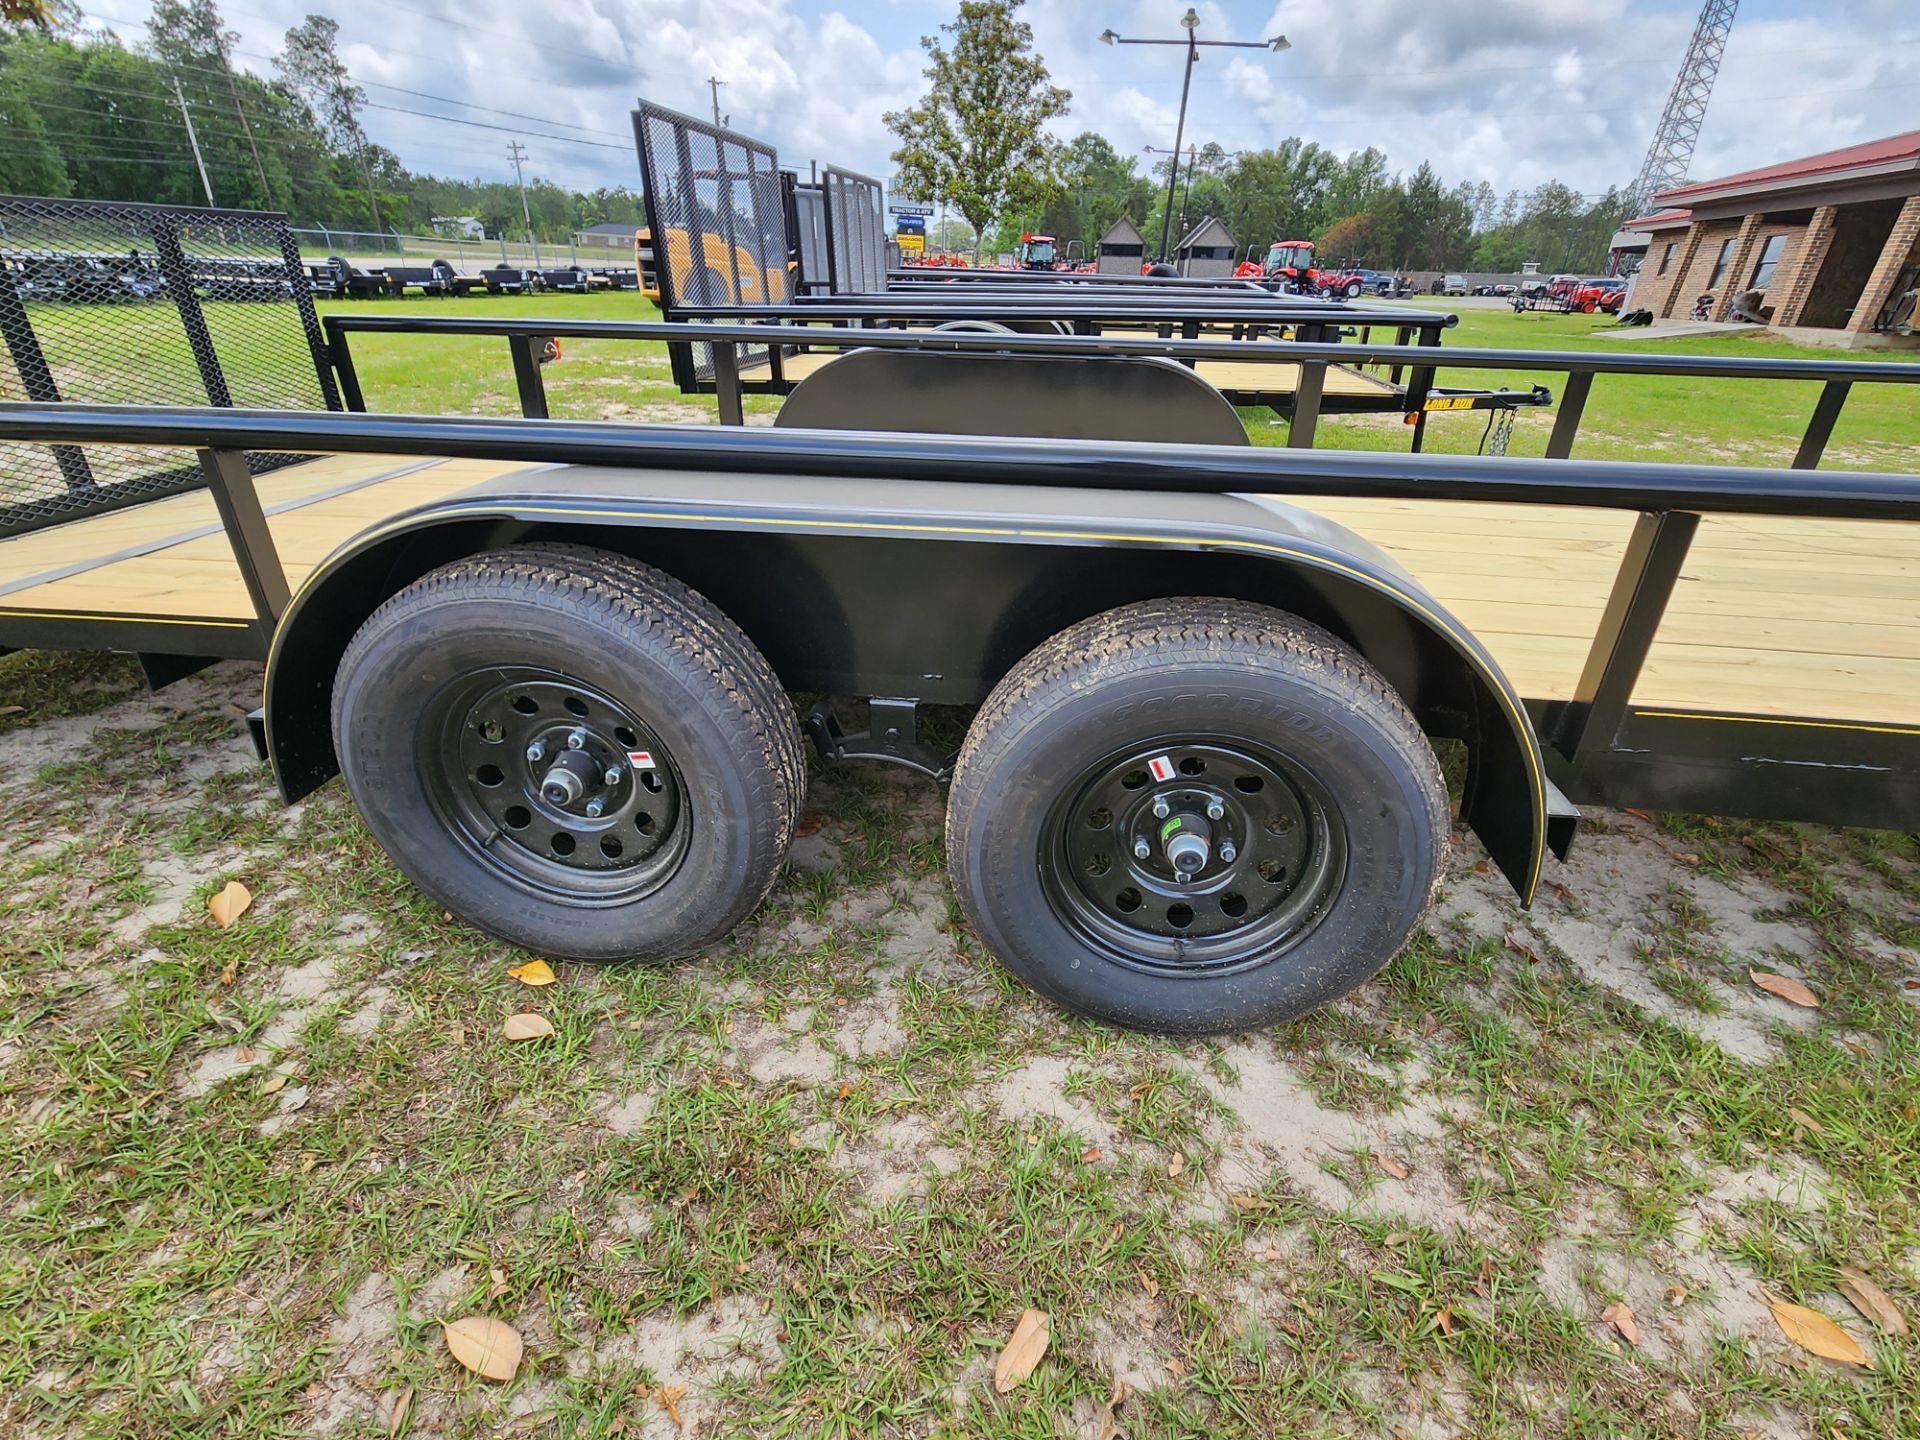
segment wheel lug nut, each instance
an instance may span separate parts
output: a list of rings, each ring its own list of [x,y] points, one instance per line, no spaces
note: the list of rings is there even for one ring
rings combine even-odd
[[[1224,814],[1224,805],[1221,799],[1217,796],[1209,799],[1206,811],[1208,818],[1212,820],[1220,820]]]
[[[568,749],[576,750],[582,748],[586,741],[586,733],[580,729],[575,729],[568,734],[565,742]]]
[[[1164,819],[1170,814],[1169,800],[1163,795],[1155,798],[1153,805],[1153,812],[1156,818]]]
[[[606,804],[604,796],[597,795],[590,799],[585,807],[585,812],[588,816],[597,818],[604,812]]]
[[[1219,857],[1223,863],[1232,863],[1237,857],[1237,850],[1231,841],[1226,841],[1221,844],[1218,851]]]
[[[538,740],[528,746],[526,753],[527,760],[531,763],[537,763],[544,759],[546,752],[544,744]]]
[[[1133,852],[1137,859],[1144,860],[1149,858],[1151,851],[1150,842],[1142,836],[1134,841]]]
[[[603,775],[603,783],[609,786],[617,785],[622,777],[622,770],[616,766],[608,766]]]

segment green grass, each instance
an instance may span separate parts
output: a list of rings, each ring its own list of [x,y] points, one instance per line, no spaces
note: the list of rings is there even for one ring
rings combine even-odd
[[[0,1211],[0,1431],[122,1437],[383,1435],[393,1399],[412,1387],[406,1435],[672,1435],[655,1387],[686,1385],[678,1404],[701,1435],[1046,1437],[1095,1424],[1118,1376],[1134,1389],[1117,1412],[1125,1435],[1239,1437],[1430,1433],[1499,1437],[1920,1437],[1920,1342],[1874,1334],[1833,1290],[1843,1263],[1870,1271],[1909,1315],[1920,1315],[1920,1046],[1920,842],[1909,836],[1673,817],[1591,836],[1661,870],[1630,954],[1576,928],[1617,898],[1619,850],[1577,860],[1531,916],[1512,907],[1463,842],[1444,883],[1452,901],[1377,981],[1340,1005],[1263,1035],[1192,1044],[1116,1032],[1055,1012],[1015,985],[956,920],[941,868],[939,793],[918,781],[850,769],[814,776],[810,830],[764,911],[710,954],[665,967],[565,967],[546,990],[514,983],[515,955],[428,905],[374,846],[337,785],[285,812],[224,701],[254,677],[232,668],[184,682],[156,712],[82,658],[0,663],[37,707],[0,738],[0,895],[0,1109],[9,1201]],[[1727,928],[1728,897],[1798,936],[1821,1010],[1795,1014],[1745,981],[1745,968],[1786,963]],[[1874,1356],[1868,1373],[1795,1356],[1751,1296],[1760,1285],[1840,1319]],[[436,1322],[479,1311],[517,1326],[529,1355],[510,1386],[483,1384],[450,1364]],[[1052,1314],[1053,1346],[1030,1382],[998,1398],[987,1375],[1026,1306]],[[205,899],[235,877],[257,898],[232,931],[211,923]],[[498,1027],[521,1008],[548,1016],[553,1039],[511,1046]],[[1769,1037],[1764,1054],[1741,1060],[1707,1037],[1730,1022]],[[1648,1338],[1628,1348],[1598,1318],[1624,1295]],[[38,749],[85,721],[86,764]],[[1803,1200],[1755,1186],[1768,1171],[1813,1177]]]

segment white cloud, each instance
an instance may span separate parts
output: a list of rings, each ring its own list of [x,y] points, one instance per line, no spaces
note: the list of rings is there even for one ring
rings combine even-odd
[[[775,143],[785,164],[804,170],[812,158],[888,176],[892,143],[880,117],[917,97],[923,85],[917,39],[954,15],[948,0],[756,0],[302,0],[249,0],[227,13],[253,56],[277,50],[283,30],[314,8],[340,20],[347,59],[358,78],[592,128],[568,133],[610,148],[573,145],[522,131],[537,174],[584,187],[639,183],[627,115],[637,95],[705,115],[710,74],[724,79],[719,102],[736,127]],[[1629,180],[1638,166],[1697,14],[1697,0],[1293,0],[1272,6],[1200,3],[1201,38],[1255,41],[1286,32],[1292,51],[1206,51],[1194,74],[1187,138],[1242,150],[1297,134],[1343,153],[1374,144],[1403,172],[1429,160],[1447,181],[1486,179],[1502,191],[1556,178],[1592,194]],[[1799,0],[1799,17],[1749,14],[1738,20],[1693,167],[1697,176],[1717,174],[1912,128],[1920,84],[1911,65],[1920,12],[1911,0]],[[1173,143],[1184,62],[1182,46],[1104,46],[1096,37],[1107,26],[1129,36],[1179,39],[1180,0],[1030,0],[1024,12],[1054,78],[1075,94],[1061,136],[1097,129],[1126,154]],[[504,179],[507,135],[377,109],[368,115],[370,132],[417,170]],[[370,88],[373,101],[514,126],[513,119]],[[90,10],[145,19],[145,0],[87,0]]]

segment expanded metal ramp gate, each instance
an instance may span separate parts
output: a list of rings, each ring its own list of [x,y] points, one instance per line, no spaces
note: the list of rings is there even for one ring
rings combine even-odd
[[[7,400],[341,410],[304,268],[283,214],[0,195],[0,397]],[[79,447],[0,442],[0,535],[12,535],[195,488],[204,483],[201,468],[176,450],[123,446]],[[250,453],[248,460],[256,474],[304,457]]]
[[[777,154],[769,145],[643,100],[633,117],[664,315],[672,319],[676,309],[787,302],[790,298],[788,268],[789,246]],[[692,345],[695,381],[712,380],[711,346]],[[762,351],[742,354],[742,363],[766,355]]]
[[[829,246],[828,252],[830,288],[835,295],[883,293],[887,287],[887,249],[883,187],[878,180],[829,166],[821,170],[823,192],[826,200]]]

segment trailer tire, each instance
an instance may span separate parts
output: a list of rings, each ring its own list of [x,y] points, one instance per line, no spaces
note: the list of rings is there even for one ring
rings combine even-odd
[[[766,898],[789,845],[805,787],[805,767],[792,708],[769,664],[736,625],[697,592],[647,565],[588,547],[543,542],[482,554],[438,568],[383,603],[351,640],[336,674],[333,735],[345,782],[370,830],[404,872],[439,905],[504,940],[544,955],[582,960],[659,959],[693,951],[727,933]]]
[[[1447,795],[1433,750],[1403,701],[1372,666],[1325,631],[1281,612],[1235,599],[1180,598],[1140,602],[1083,621],[1042,644],[1006,674],[979,711],[956,762],[946,826],[949,866],[961,906],[979,936],[1031,987],[1068,1009],[1124,1027],[1180,1034],[1220,1033],[1266,1025],[1324,1004],[1368,980],[1398,952],[1428,906],[1449,838]],[[1198,852],[1200,867],[1177,880]]]

